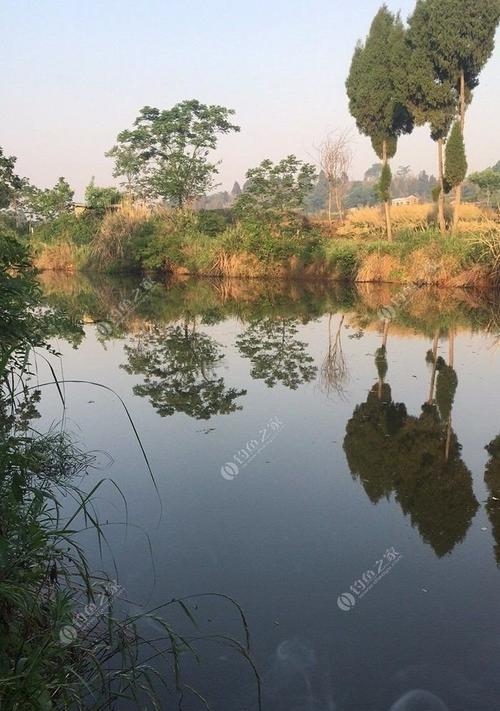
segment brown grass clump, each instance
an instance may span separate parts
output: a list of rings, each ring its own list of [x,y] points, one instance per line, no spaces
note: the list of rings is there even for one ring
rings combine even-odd
[[[217,256],[211,268],[210,273],[217,275],[228,277],[244,277],[253,278],[268,275],[270,270],[270,266],[264,264],[254,255],[247,252],[243,252],[235,254],[230,254],[226,252],[220,252]]]
[[[384,282],[388,283],[395,280],[395,276],[401,268],[400,261],[395,257],[385,254],[372,253],[364,257],[358,270],[356,278],[356,282]]]
[[[108,264],[123,259],[127,243],[136,228],[151,217],[151,210],[145,205],[125,201],[119,205],[117,210],[108,212],[104,215],[99,232],[92,243],[92,255],[99,264]]]
[[[70,272],[75,272],[77,268],[77,258],[75,246],[69,243],[63,242],[64,243],[44,244],[39,250],[34,260],[34,264],[36,268],[42,271],[48,270]]]

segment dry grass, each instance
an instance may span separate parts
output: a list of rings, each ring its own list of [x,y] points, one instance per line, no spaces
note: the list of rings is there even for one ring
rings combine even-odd
[[[77,269],[77,251],[75,245],[68,243],[57,243],[53,244],[44,244],[37,254],[34,260],[34,264],[36,268],[42,271],[50,270],[54,271],[75,272]]]
[[[250,277],[248,278],[260,277],[269,274],[269,268],[254,255],[247,252],[243,252],[235,254],[230,254],[226,252],[220,252],[217,256],[210,270],[211,274],[229,277]]]
[[[123,258],[125,253],[125,247],[135,229],[152,215],[150,207],[140,204],[123,201],[116,211],[105,213],[99,232],[92,245],[92,255],[99,264],[108,264]]]
[[[358,237],[377,237],[385,235],[385,219],[383,211],[380,206],[352,209],[348,214],[344,223],[338,230],[339,236]],[[432,222],[435,206],[429,202],[425,204],[392,206],[391,213],[394,231],[401,231],[406,230],[421,231],[426,230]],[[489,226],[494,221],[495,213],[482,209],[476,205],[464,203],[460,207],[460,214],[459,231],[463,233],[469,232],[482,233],[489,231]]]
[[[395,274],[401,267],[400,260],[387,254],[372,253],[364,258],[357,273],[356,281],[361,282],[384,282],[388,283],[395,280]]]

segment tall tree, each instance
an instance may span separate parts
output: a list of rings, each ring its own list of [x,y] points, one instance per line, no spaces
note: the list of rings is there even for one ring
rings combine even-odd
[[[406,83],[406,97],[407,105],[413,116],[417,125],[429,124],[432,139],[437,143],[438,155],[438,218],[441,234],[446,233],[445,206],[444,159],[444,145],[456,112],[456,93],[452,82],[440,74],[437,59],[436,45],[434,35],[436,28],[433,24],[433,10],[434,0],[418,0],[416,8],[409,20],[409,28],[407,34],[407,41],[409,57],[405,79]]]
[[[460,123],[456,121],[453,126],[446,147],[445,188],[447,192],[454,189],[456,197],[454,215],[454,221],[453,225],[455,231],[458,224],[459,210],[461,195],[460,188],[467,174],[467,162],[462,130]]]
[[[349,75],[346,84],[351,113],[355,119],[360,132],[370,137],[375,151],[385,166],[385,177],[389,177],[389,159],[396,154],[398,136],[413,131],[413,117],[406,108],[404,89],[405,85],[404,78],[408,61],[408,53],[405,41],[405,29],[399,15],[393,15],[384,4],[376,15],[365,43],[358,43],[354,53]],[[388,238],[392,240],[392,231],[390,215],[390,185],[388,190],[384,190],[384,203]]]
[[[132,130],[127,130],[120,133],[117,140],[122,153],[116,147],[110,150],[111,154],[124,156],[123,150],[127,148],[130,153],[142,162],[141,173],[149,175],[148,182],[155,194],[180,208],[185,207],[214,187],[214,178],[218,171],[217,165],[209,161],[209,154],[216,148],[219,135],[241,130],[237,126],[231,123],[230,118],[235,111],[216,105],[205,105],[196,100],[186,100],[167,110],[161,110],[147,106],[141,110]]]
[[[418,0],[416,10],[410,22],[410,37],[418,38],[418,44],[430,65],[434,81],[439,88],[445,87],[445,93],[451,90],[455,104],[455,110],[459,117],[461,131],[464,132],[466,107],[472,101],[472,93],[479,82],[479,75],[493,52],[496,29],[500,20],[500,0]],[[461,198],[461,184],[456,189],[454,224],[457,225]],[[419,63],[413,65],[418,69]]]

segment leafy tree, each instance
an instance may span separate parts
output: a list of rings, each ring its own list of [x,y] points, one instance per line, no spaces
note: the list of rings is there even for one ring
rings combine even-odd
[[[246,172],[247,181],[243,192],[235,203],[235,209],[239,215],[246,219],[263,220],[269,222],[278,222],[284,219],[292,221],[296,218],[297,212],[303,208],[307,197],[312,191],[316,177],[316,171],[313,165],[303,162],[294,155],[291,155],[275,164],[269,159],[264,160],[260,165]]]
[[[144,376],[144,383],[134,387],[134,394],[143,397],[147,397],[160,416],[171,416],[178,411],[198,420],[207,420],[216,415],[227,414],[243,409],[235,401],[247,392],[233,388],[226,389],[223,377],[217,377],[216,369],[223,357],[220,351],[220,345],[207,335],[197,331],[195,321],[191,324],[186,320],[184,324],[161,328],[157,327],[143,334],[134,346],[124,346],[129,362],[123,367],[129,374],[139,374]]]
[[[449,193],[452,189],[456,189],[456,197],[454,215],[454,230],[458,223],[460,199],[461,195],[459,190],[467,174],[467,162],[461,125],[457,120],[453,126],[448,140],[446,145],[445,158],[445,177],[444,175],[445,190]]]
[[[54,187],[43,190],[29,184],[27,180],[23,181],[20,199],[23,208],[30,218],[36,220],[44,222],[54,220],[72,211],[74,192],[64,177],[60,177]]]
[[[493,195],[500,193],[500,173],[493,168],[489,168],[481,172],[472,173],[469,177],[469,181],[478,187],[486,198],[487,205],[490,206]]]
[[[307,344],[296,339],[297,329],[296,321],[284,318],[276,319],[269,318],[252,323],[246,331],[237,338],[237,346],[243,356],[250,359],[252,366],[251,374],[254,379],[262,379],[269,388],[273,388],[278,382],[295,391],[300,384],[309,382],[315,378],[318,369],[313,365],[313,358],[306,352]]]
[[[113,177],[118,178],[125,178],[120,184],[125,190],[130,199],[144,199],[149,196],[148,184],[145,162],[139,149],[133,145],[119,143],[106,153],[106,157],[114,158],[115,166],[113,172]]]
[[[404,77],[408,63],[408,54],[405,42],[405,30],[400,18],[392,14],[384,4],[376,15],[365,43],[357,45],[346,84],[351,114],[355,118],[359,131],[371,138],[374,150],[385,166],[396,153],[398,136],[413,131],[413,119],[406,107],[405,86]],[[392,231],[390,215],[390,196],[385,192],[384,204],[388,239],[392,239]]]
[[[122,195],[119,190],[113,187],[100,187],[95,185],[95,180],[93,177],[85,191],[85,201],[87,206],[98,213],[103,213],[112,206],[119,204],[122,199]]]
[[[17,159],[13,156],[5,156],[2,147],[0,147],[0,209],[9,207],[13,196],[17,190],[21,189],[21,180],[15,173],[15,164]]]
[[[363,206],[369,206],[374,205],[379,201],[379,197],[372,183],[364,183],[356,181],[351,184],[351,188],[347,194],[345,202],[346,208],[353,208]]]
[[[235,111],[216,105],[205,105],[195,99],[182,102],[167,110],[161,110],[147,106],[141,110],[132,130],[125,130],[118,135],[118,144],[111,151],[115,157],[133,156],[133,171],[139,168],[154,193],[180,208],[185,207],[214,187],[214,176],[218,173],[217,166],[209,161],[209,154],[216,148],[218,135],[241,130],[229,120]],[[123,159],[119,169],[124,170]]]

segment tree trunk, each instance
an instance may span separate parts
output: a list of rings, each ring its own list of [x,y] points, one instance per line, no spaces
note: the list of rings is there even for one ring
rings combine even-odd
[[[464,72],[462,69],[460,77],[460,123],[462,134],[464,137],[465,117],[466,106],[465,101],[465,79]],[[455,194],[454,216],[453,221],[453,231],[455,232],[457,229],[459,221],[459,216],[462,194],[462,183],[456,187]]]
[[[428,404],[432,405],[434,398],[435,385],[436,381],[437,367],[437,358],[439,342],[439,331],[437,331],[434,336],[432,352],[433,356],[433,363]]]
[[[438,138],[438,184],[440,188],[438,203],[438,218],[440,231],[443,236],[446,232],[445,207],[444,175],[443,147],[444,143],[442,138]]]
[[[391,221],[390,204],[390,200],[384,200],[384,206],[386,225],[387,237],[389,241],[393,240],[392,226]],[[383,142],[383,158],[384,166],[388,166],[387,147],[387,142],[385,139]]]
[[[329,223],[331,226],[332,222],[331,212],[332,200],[332,187],[333,186],[329,185],[328,194],[328,215]]]

